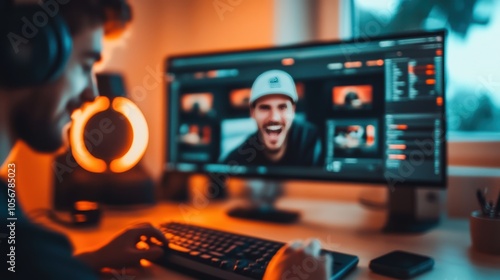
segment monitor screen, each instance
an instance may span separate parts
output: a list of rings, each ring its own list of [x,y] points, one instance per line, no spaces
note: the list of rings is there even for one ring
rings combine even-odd
[[[166,68],[168,79],[167,131],[168,147],[165,167],[167,171],[223,173],[233,176],[264,177],[283,179],[306,179],[373,182],[394,185],[415,185],[444,186],[446,178],[446,148],[444,95],[444,32],[426,32],[401,36],[372,38],[354,41],[341,41],[252,50],[176,56],[168,58]]]

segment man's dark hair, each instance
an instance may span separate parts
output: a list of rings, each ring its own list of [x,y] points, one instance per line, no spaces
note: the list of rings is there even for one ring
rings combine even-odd
[[[4,0],[0,0],[0,11],[7,11],[12,7],[13,3],[10,1]]]
[[[344,98],[344,103],[348,105],[351,105],[354,100],[358,100],[359,98],[358,94],[355,92],[350,91],[350,92],[347,93]]]
[[[67,3],[60,5],[60,11],[68,26],[72,35],[78,34],[82,29],[102,25],[104,26],[105,35],[110,36],[119,35],[125,28],[132,18],[132,14],[131,9],[126,0],[68,0]]]

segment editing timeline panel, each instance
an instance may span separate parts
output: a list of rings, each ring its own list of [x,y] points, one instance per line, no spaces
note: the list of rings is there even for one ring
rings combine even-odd
[[[402,114],[398,115],[386,115],[386,154],[385,163],[386,171],[404,177],[399,179],[436,179],[440,178],[441,166],[440,167],[441,133],[441,120],[433,114]]]
[[[441,55],[434,58],[408,58],[386,59],[387,86],[388,84],[386,99],[388,101],[393,101],[416,100],[426,98],[432,98],[436,96],[442,96],[441,88],[442,82]]]
[[[442,63],[442,50],[436,49],[434,57],[426,57],[418,58],[406,57],[386,60],[386,104],[385,127],[386,132],[385,147],[385,165],[386,173],[391,174],[398,180],[439,180],[441,176],[442,165],[441,161],[443,140],[443,94],[442,90],[443,76],[441,67]]]

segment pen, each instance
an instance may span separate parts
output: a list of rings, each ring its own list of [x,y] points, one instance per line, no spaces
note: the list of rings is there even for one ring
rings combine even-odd
[[[488,206],[485,198],[484,195],[481,190],[478,189],[476,193],[478,201],[480,205],[482,211],[484,216],[489,216],[489,208]]]
[[[495,208],[496,216],[500,216],[500,191],[499,193],[496,204],[495,203]]]
[[[487,204],[488,213],[490,218],[494,218],[496,214],[496,209],[494,205],[493,200],[489,200],[491,201]]]

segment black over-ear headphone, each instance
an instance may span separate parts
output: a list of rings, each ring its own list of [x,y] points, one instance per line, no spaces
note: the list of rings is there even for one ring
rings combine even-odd
[[[0,17],[0,86],[9,87],[22,87],[38,85],[55,80],[60,76],[70,56],[72,48],[72,39],[68,27],[63,18],[59,15],[60,7],[58,1],[43,1],[38,5],[14,5],[12,0],[0,0]]]

